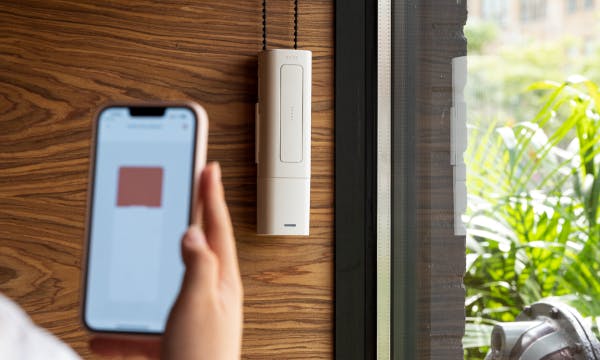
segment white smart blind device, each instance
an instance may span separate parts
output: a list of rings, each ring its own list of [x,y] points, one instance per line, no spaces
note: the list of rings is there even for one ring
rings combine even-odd
[[[258,169],[257,174],[257,233],[263,235],[309,235],[311,159],[311,93],[312,53],[306,50],[286,49],[274,49],[261,52],[258,61],[259,83],[259,100],[256,106],[256,160]]]

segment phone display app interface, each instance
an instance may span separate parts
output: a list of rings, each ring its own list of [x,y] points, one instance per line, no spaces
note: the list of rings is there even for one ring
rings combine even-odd
[[[184,268],[180,257],[180,239],[189,222],[194,161],[196,124],[194,112],[186,108],[167,108],[162,116],[131,116],[128,108],[114,107],[102,112],[98,121],[89,248],[85,314],[87,325],[96,330],[146,332],[162,332],[170,309],[178,292]]]

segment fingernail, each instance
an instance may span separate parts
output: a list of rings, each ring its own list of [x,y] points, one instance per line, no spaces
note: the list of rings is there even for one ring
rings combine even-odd
[[[221,181],[221,175],[222,177],[220,164],[219,162],[215,162],[214,169],[214,175],[215,180],[220,181]]]
[[[205,238],[201,232],[201,231],[197,225],[193,225],[189,227],[187,232],[186,232],[184,241],[201,245],[204,245],[206,242]]]

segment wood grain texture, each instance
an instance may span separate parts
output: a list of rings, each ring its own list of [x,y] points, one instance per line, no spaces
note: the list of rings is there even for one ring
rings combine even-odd
[[[452,103],[452,58],[466,55],[466,41],[463,35],[463,27],[467,17],[465,1],[452,2],[441,0],[424,0],[416,7],[418,28],[416,53],[418,58],[417,73],[417,118],[416,135],[417,149],[416,153],[417,213],[418,258],[417,267],[417,320],[417,359],[463,359],[462,340],[464,332],[464,307],[465,291],[462,280],[465,270],[465,236],[454,236],[453,170],[450,163],[450,115]]]
[[[83,358],[93,358],[87,347],[88,336],[79,323],[80,278],[91,129],[93,114],[107,100],[195,100],[205,106],[210,118],[208,159],[221,161],[227,196],[235,228],[245,291],[245,318],[243,359],[302,359],[333,358],[333,1],[300,1],[298,46],[313,51],[311,236],[307,238],[267,238],[255,236],[256,198],[256,170],[254,162],[254,104],[257,94],[257,52],[262,49],[262,1],[118,1],[32,0],[0,3],[0,291],[19,303],[35,321],[71,345]],[[293,2],[268,1],[268,48],[293,45]]]

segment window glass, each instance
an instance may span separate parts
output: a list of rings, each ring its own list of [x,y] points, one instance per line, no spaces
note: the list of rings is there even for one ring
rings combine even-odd
[[[503,1],[491,0],[482,0],[481,5],[481,17],[486,20],[500,24],[504,24],[506,20],[507,8],[507,3]]]
[[[468,78],[465,90],[469,141],[466,154],[468,205],[465,220],[467,230],[466,319],[465,354],[468,359],[483,359],[488,351],[491,330],[494,323],[513,321],[526,305],[551,297],[576,308],[597,333],[600,318],[600,266],[597,261],[600,256],[600,103],[600,42],[598,24],[600,5],[592,0],[575,1],[512,0],[496,1],[504,5],[490,5],[484,0],[468,0],[469,16],[465,30],[468,43]]]
[[[546,0],[520,0],[519,14],[521,22],[525,22],[534,21],[544,18],[546,15],[546,9],[547,7]],[[509,3],[505,1],[497,1],[500,3],[504,4],[505,8],[503,13],[498,15],[504,17],[509,17],[511,12],[509,7],[505,6]]]

